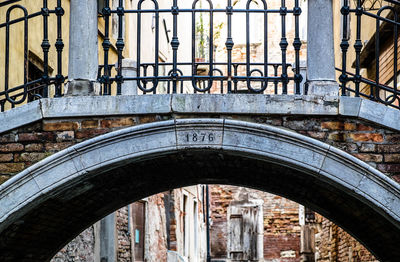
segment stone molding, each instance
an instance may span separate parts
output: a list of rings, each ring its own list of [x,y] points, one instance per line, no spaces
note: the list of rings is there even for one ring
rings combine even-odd
[[[212,114],[269,115],[324,116],[347,116],[362,119],[400,132],[400,111],[372,101],[360,98],[348,97],[295,96],[236,94],[229,95],[207,94],[177,94],[175,95],[144,95],[122,96],[85,96],[43,99],[0,113],[0,123],[7,123],[0,126],[0,134],[34,122],[46,119],[57,119],[73,117],[104,117],[128,115],[143,115],[147,114],[158,115],[178,113],[187,114]]]
[[[99,175],[110,169],[176,152],[198,150],[220,151],[250,158],[271,162],[300,171],[302,175],[310,176],[324,184],[328,184],[351,198],[356,198],[370,207],[371,211],[380,214],[400,232],[400,186],[381,173],[365,163],[350,155],[329,145],[299,134],[279,128],[266,125],[223,119],[188,119],[184,120],[171,120],[141,125],[112,132],[86,141],[68,148],[47,158],[23,171],[0,186],[0,233],[13,223],[51,197],[66,201],[90,189],[90,185],[75,191],[67,196],[58,195],[65,189],[73,187],[77,180]],[[206,133],[204,141],[193,141],[192,136],[196,134]]]

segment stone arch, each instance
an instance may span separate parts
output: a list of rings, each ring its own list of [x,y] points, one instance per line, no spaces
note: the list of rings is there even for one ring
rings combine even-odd
[[[173,188],[200,183],[214,183],[246,186],[281,195],[310,207],[338,224],[359,240],[375,255],[383,261],[400,261],[397,244],[400,240],[400,187],[377,170],[344,152],[316,140],[277,127],[224,119],[183,119],[152,123],[116,131],[70,147],[32,166],[0,186],[0,261],[47,261],[65,244],[85,228],[107,214],[135,200]]]

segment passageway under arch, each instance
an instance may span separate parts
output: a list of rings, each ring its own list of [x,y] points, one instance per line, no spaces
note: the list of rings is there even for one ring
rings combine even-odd
[[[29,168],[0,187],[0,261],[48,261],[61,248],[84,229],[109,213],[131,202],[169,189],[201,183],[229,184],[249,187],[280,195],[310,207],[335,222],[354,236],[382,261],[399,261],[398,244],[400,240],[400,186],[366,164],[347,154],[328,145],[295,133],[271,126],[221,119],[186,119],[160,122],[124,129],[95,138],[69,148],[52,156]]]

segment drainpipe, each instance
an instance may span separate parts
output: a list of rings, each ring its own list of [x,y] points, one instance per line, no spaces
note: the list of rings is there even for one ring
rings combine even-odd
[[[209,187],[210,186],[206,185],[206,225],[207,229],[206,234],[207,232],[207,262],[211,262],[210,242],[210,217],[209,212],[210,214],[209,207],[210,202],[209,195]]]

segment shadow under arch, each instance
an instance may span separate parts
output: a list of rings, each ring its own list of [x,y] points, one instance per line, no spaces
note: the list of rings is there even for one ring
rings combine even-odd
[[[400,186],[368,165],[344,152],[316,140],[279,128],[240,121],[221,119],[188,119],[158,122],[125,129],[94,138],[66,149],[32,166],[0,186],[0,261],[49,261],[54,254],[84,229],[109,213],[131,202],[169,189],[201,183],[229,184],[254,188],[283,196],[310,207],[341,226],[367,247],[380,261],[400,261],[398,246],[400,239]]]

